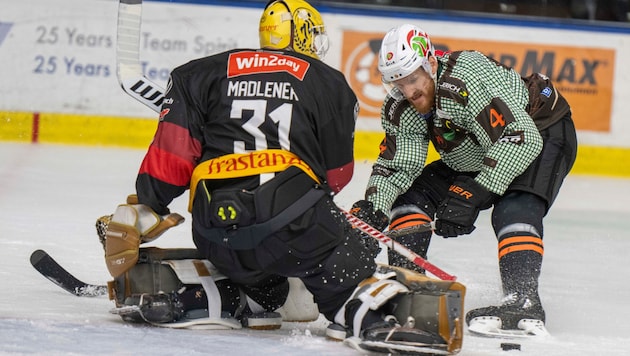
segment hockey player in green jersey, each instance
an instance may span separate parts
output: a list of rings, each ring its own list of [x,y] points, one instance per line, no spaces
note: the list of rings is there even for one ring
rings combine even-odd
[[[355,213],[366,218],[386,215],[389,219],[389,229],[399,242],[421,255],[426,256],[432,233],[414,230],[414,226],[435,220],[435,233],[446,238],[469,234],[473,231],[479,211],[493,207],[492,223],[498,242],[498,257],[503,290],[506,297],[501,305],[471,310],[466,317],[470,330],[501,334],[506,330],[527,333],[533,326],[544,331],[545,314],[538,293],[538,283],[543,257],[543,221],[576,157],[576,134],[569,105],[546,76],[536,73],[525,77],[476,51],[436,52],[428,35],[417,27],[406,24],[390,30],[383,39],[379,56],[379,70],[388,92],[381,111],[385,137],[368,183],[364,200],[355,203]],[[425,165],[430,141],[440,155],[440,159]],[[418,269],[414,265],[390,253],[390,264]],[[386,228],[387,223],[377,227]]]

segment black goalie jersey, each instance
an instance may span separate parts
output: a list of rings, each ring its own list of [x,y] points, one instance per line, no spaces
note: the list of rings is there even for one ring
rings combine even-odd
[[[168,213],[167,205],[188,188],[193,170],[200,162],[232,153],[241,153],[271,149],[281,149],[292,152],[309,165],[319,179],[326,182],[336,193],[349,182],[353,171],[353,137],[358,108],[357,99],[341,73],[317,59],[291,52],[244,49],[238,49],[192,61],[172,71],[160,116],[157,131],[141,166],[136,184],[139,200],[161,214]]]

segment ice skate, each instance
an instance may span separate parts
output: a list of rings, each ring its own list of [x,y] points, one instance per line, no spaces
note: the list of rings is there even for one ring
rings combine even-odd
[[[183,305],[179,300],[176,293],[164,294],[166,293],[152,294],[143,293],[141,294],[133,295],[125,299],[125,304],[119,308],[115,308],[112,313],[120,315],[122,319],[128,322],[168,323],[180,320],[184,315]]]
[[[499,306],[493,306],[475,309],[470,311],[466,314],[466,321],[468,325],[468,329],[471,333],[493,337],[520,337],[543,336],[549,334],[544,325],[545,321],[545,313],[539,298],[536,294],[529,296],[519,295],[515,293],[506,297],[503,304]]]

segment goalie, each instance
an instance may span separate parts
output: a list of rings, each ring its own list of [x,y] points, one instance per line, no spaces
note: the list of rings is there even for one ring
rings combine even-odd
[[[328,336],[352,340],[360,348],[384,352],[427,353],[453,354],[460,350],[464,289],[459,283],[437,281],[404,269],[378,268],[375,259],[379,245],[352,227],[332,199],[350,180],[354,171],[353,138],[359,103],[342,74],[320,60],[329,47],[321,15],[304,0],[269,1],[261,15],[259,31],[261,49],[235,49],[184,64],[172,71],[156,133],[143,160],[136,181],[137,200],[118,206],[105,229],[105,262],[115,282],[110,283],[111,295],[121,309],[131,310],[129,320],[144,320],[159,324],[179,323],[197,316],[211,319],[224,326],[280,326],[269,322],[287,303],[290,278],[299,280],[313,297],[317,310],[332,322]],[[168,209],[170,202],[190,189],[189,210],[192,215],[192,236],[197,249],[192,254],[163,256],[159,250],[140,249],[140,244],[153,240],[184,219]],[[367,223],[380,224],[381,216],[366,215]]]

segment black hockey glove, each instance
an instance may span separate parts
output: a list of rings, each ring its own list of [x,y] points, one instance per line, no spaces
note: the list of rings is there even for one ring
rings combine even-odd
[[[467,176],[458,176],[449,189],[447,196],[441,203],[437,210],[436,216],[435,233],[446,238],[466,234],[470,234],[475,228],[474,223],[478,216],[480,210],[489,208],[493,203],[496,196],[480,185],[472,178]]]
[[[361,200],[354,203],[350,211],[350,213],[368,224],[379,231],[383,231],[387,227],[389,223],[389,219],[386,214],[379,210],[374,211],[374,206],[372,202],[365,200]]]

